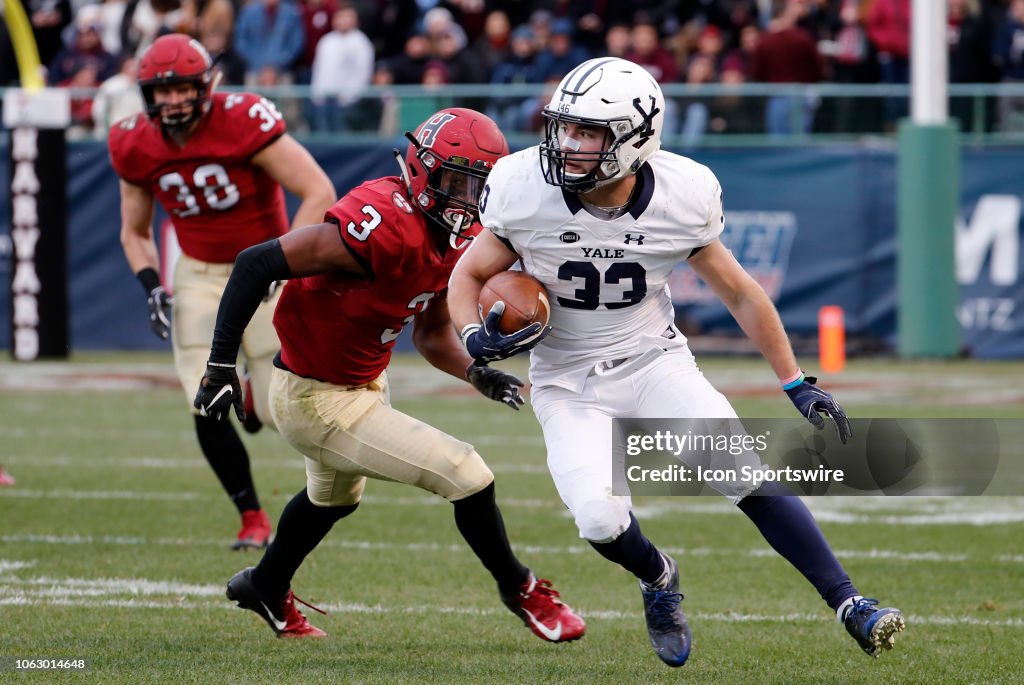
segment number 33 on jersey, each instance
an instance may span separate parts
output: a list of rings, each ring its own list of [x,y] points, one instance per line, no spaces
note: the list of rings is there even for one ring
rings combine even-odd
[[[720,184],[707,167],[665,151],[655,152],[637,172],[637,185],[627,211],[613,220],[598,218],[589,213],[576,195],[547,184],[536,170],[537,148],[530,148],[499,160],[489,178],[480,222],[520,256],[526,271],[543,282],[552,300],[551,333],[534,351],[533,379],[564,377],[565,366],[593,364],[595,360],[628,357],[638,352],[638,339],[664,337],[675,318],[666,285],[672,269],[695,249],[716,240],[724,227]]]
[[[111,130],[109,145],[112,164],[121,179],[151,191],[173,221],[178,238],[185,253],[201,261],[231,264],[239,251],[249,246],[281,235],[288,230],[288,222],[282,189],[268,174],[251,162],[252,157],[282,136],[286,130],[281,114],[269,100],[251,93],[214,93],[210,115],[202,118],[198,127],[183,147],[165,137],[157,126],[142,113],[118,122]]]

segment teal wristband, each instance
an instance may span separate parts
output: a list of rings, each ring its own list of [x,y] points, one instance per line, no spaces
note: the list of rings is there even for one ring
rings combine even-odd
[[[797,379],[785,384],[783,384],[782,388],[785,392],[794,388],[805,382],[805,374],[801,372]]]

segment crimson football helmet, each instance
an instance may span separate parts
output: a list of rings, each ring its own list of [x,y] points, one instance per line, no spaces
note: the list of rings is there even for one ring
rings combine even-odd
[[[212,74],[212,60],[206,49],[196,40],[185,34],[169,34],[157,38],[144,53],[139,63],[137,80],[145,103],[147,115],[169,132],[186,129],[210,109],[214,80]],[[155,87],[161,85],[169,85],[189,82],[195,86],[198,95],[190,102],[191,106],[187,113],[175,114],[164,111],[165,105],[156,104],[154,95]]]
[[[472,237],[466,232],[478,218],[478,202],[487,177],[495,162],[509,152],[507,141],[497,125],[488,117],[471,109],[449,108],[437,112],[419,126],[415,133],[405,133],[410,142],[403,161],[400,152],[395,151],[414,203],[432,220],[451,233],[450,244],[455,250],[464,247]]]

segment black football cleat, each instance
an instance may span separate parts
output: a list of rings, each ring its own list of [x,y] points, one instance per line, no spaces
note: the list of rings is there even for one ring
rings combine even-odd
[[[265,621],[279,638],[317,638],[326,636],[325,632],[311,625],[295,605],[296,598],[290,589],[281,597],[275,599],[262,594],[252,581],[251,576],[254,567],[249,567],[235,574],[228,582],[226,595],[229,600],[236,601],[239,607],[254,611]],[[327,613],[307,603],[297,600],[321,613]]]

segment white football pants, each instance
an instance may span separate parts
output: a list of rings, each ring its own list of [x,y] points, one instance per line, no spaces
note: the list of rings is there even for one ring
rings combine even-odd
[[[726,398],[712,386],[702,374],[687,347],[669,350],[653,349],[609,369],[604,363],[596,365],[580,394],[555,386],[533,388],[530,402],[542,427],[547,451],[548,468],[561,498],[572,514],[582,538],[596,542],[608,542],[619,536],[629,525],[630,497],[612,494],[613,475],[612,456],[612,418],[736,418],[736,413]],[[716,484],[714,488],[735,502],[753,490],[746,482]],[[752,452],[744,456],[744,463],[759,465],[759,458]]]

